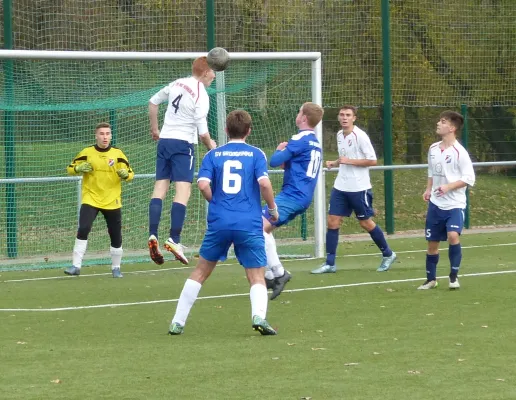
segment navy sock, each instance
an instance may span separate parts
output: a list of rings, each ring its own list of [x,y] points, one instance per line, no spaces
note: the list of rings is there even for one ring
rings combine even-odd
[[[186,214],[186,206],[180,203],[173,202],[171,209],[171,219],[170,238],[176,243],[180,243],[180,236],[183,226]]]
[[[388,257],[392,255],[392,251],[389,247],[385,238],[385,236],[383,232],[377,224],[374,229],[371,231],[369,233],[374,242],[380,250],[382,253],[383,257]]]
[[[336,250],[338,245],[339,233],[339,229],[328,229],[326,235],[326,250],[327,254],[326,263],[328,265],[335,266]]]
[[[151,198],[149,205],[149,235],[153,235],[158,237],[158,229],[161,216],[162,206],[162,199],[158,198]]]
[[[436,276],[437,266],[439,259],[439,254],[435,254],[433,255],[427,254],[426,257],[426,268],[427,280],[429,281],[436,280]]]
[[[450,277],[452,278],[456,278],[459,271],[461,260],[462,258],[461,243],[453,245],[449,245],[449,249],[450,271]]]

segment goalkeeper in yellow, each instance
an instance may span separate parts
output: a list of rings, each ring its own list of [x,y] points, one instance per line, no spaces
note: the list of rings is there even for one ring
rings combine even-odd
[[[96,126],[95,132],[96,144],[85,148],[76,156],[67,168],[68,175],[83,175],[82,190],[82,201],[79,218],[79,225],[73,251],[72,266],[63,271],[68,275],[80,275],[82,261],[87,248],[87,241],[93,223],[100,211],[105,218],[111,242],[110,252],[112,260],[112,273],[114,278],[121,278],[120,265],[123,252],[122,245],[121,220],[121,181],[129,182],[134,178],[134,174],[124,153],[118,148],[111,146],[112,133],[110,124],[103,122]]]

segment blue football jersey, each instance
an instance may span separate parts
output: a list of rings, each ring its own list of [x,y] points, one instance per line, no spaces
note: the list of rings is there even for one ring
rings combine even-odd
[[[305,207],[309,207],[312,201],[320,169],[321,161],[321,146],[313,130],[302,130],[292,137],[283,151],[276,151],[271,158],[271,166],[275,166],[279,162],[284,162],[284,174],[283,185],[281,191],[293,200],[300,203]]]
[[[259,179],[268,178],[266,155],[261,150],[242,141],[231,141],[224,145],[210,151],[204,157],[198,176],[198,181],[207,180],[211,181],[212,197],[208,209],[208,230],[237,230],[261,232],[263,228]]]

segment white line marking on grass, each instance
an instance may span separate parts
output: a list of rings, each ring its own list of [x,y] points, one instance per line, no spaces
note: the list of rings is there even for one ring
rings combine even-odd
[[[83,306],[78,306],[54,308],[38,308],[34,309],[24,308],[14,308],[0,309],[0,312],[51,312],[90,309],[109,308],[137,305],[145,305],[177,302],[180,299],[168,299],[164,300],[160,300],[136,302],[104,304]],[[284,293],[290,293],[308,291],[322,290],[362,286],[412,282],[417,281],[423,281],[424,278],[419,277],[417,278],[401,279],[397,280],[377,281],[342,284],[327,286],[284,290]],[[504,271],[484,272],[458,275],[460,277],[471,277],[506,274],[516,273],[516,270],[508,270]],[[221,299],[237,297],[249,296],[249,292],[245,293],[228,294],[198,297],[197,300]],[[441,276],[437,279],[443,279],[448,278],[448,276]]]
[[[175,270],[182,270],[192,268],[195,266],[187,266],[185,267],[175,267],[159,269],[131,271],[123,271],[124,274],[142,274],[154,272],[159,272]],[[64,279],[69,279],[72,277],[66,276],[56,276],[52,277],[31,278],[17,279],[13,279],[2,281],[0,283],[6,283],[47,280]],[[487,248],[488,247],[514,246],[516,243],[504,243],[502,244],[472,245],[473,246],[462,246],[462,249]],[[361,257],[376,256],[380,256],[382,253],[361,253],[357,254],[349,254],[336,257],[338,258]],[[428,251],[425,249],[419,250],[396,251],[397,254],[422,253]],[[281,262],[305,261],[318,259],[315,257],[307,257],[309,258],[289,259],[285,259]],[[80,275],[82,277],[94,277],[111,275],[110,271],[109,273],[97,273]],[[231,263],[221,263],[216,266],[231,266],[237,264]],[[447,247],[439,250],[442,251],[448,251]]]

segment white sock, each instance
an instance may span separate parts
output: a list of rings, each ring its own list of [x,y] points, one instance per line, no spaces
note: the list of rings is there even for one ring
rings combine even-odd
[[[198,282],[191,279],[187,279],[185,283],[182,291],[177,305],[176,312],[172,320],[172,323],[178,323],[184,327],[190,311],[193,305],[197,298],[202,285]]]
[[[118,268],[119,269],[120,268],[123,251],[122,247],[118,248],[115,248],[110,246],[110,252],[112,260],[112,269]]]
[[[76,238],[73,250],[72,263],[72,265],[80,269],[82,265],[82,261],[86,251],[87,247],[87,240],[83,240],[79,239]]]
[[[264,319],[266,318],[268,298],[267,295],[267,290],[265,286],[261,284],[254,284],[250,289],[250,296],[252,312],[251,318],[256,315]]]
[[[272,270],[268,265],[265,270],[265,279],[272,280],[274,279],[274,275]]]
[[[277,251],[275,239],[272,233],[268,233],[264,231],[265,245],[266,254],[267,258],[267,270],[265,275],[267,279],[273,279],[268,277],[271,275],[266,273],[271,270],[273,278],[276,277],[280,277],[284,275],[284,269],[280,261]]]

